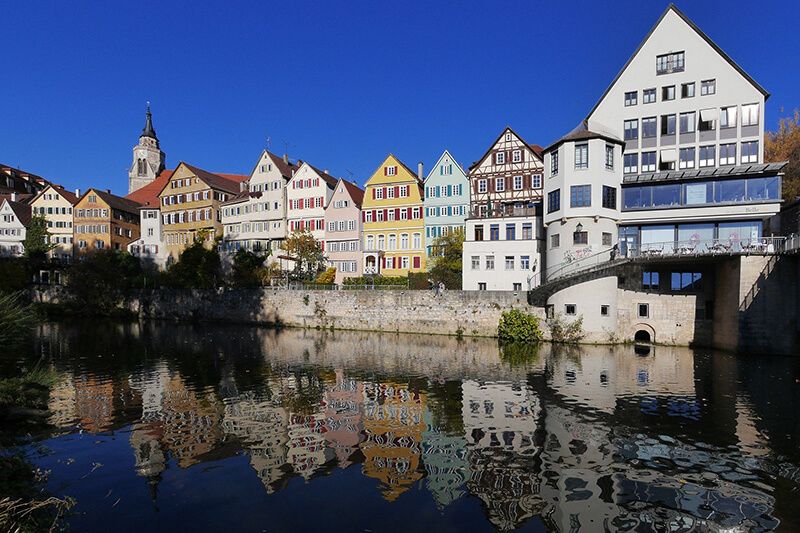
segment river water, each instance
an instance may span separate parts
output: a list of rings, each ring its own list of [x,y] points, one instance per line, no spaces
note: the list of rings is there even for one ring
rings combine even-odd
[[[46,475],[48,492],[77,500],[65,523],[73,531],[468,531],[501,530],[554,531],[703,531],[800,530],[800,359],[740,356],[684,348],[584,347],[543,346],[501,350],[495,340],[413,335],[264,329],[255,327],[97,322],[45,324],[25,348],[0,356],[3,371],[39,364],[53,367],[61,379],[49,398],[51,431],[29,436],[18,448]]]

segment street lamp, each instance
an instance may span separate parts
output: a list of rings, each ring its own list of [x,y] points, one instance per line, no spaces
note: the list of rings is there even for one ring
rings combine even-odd
[[[575,231],[577,232],[575,233],[580,233],[583,231],[583,227],[581,223],[579,222],[576,226]]]

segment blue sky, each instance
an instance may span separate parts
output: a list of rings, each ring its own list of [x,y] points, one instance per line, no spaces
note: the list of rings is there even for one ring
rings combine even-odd
[[[530,142],[545,145],[575,126],[583,118],[666,7],[667,2],[430,2],[426,1],[270,2],[162,2],[0,1],[4,38],[0,67],[5,79],[0,90],[0,162],[33,172],[71,188],[97,186],[125,194],[132,149],[143,126],[145,101],[152,101],[155,125],[170,169],[182,160],[211,171],[248,174],[269,136],[273,151],[301,158],[338,176],[364,182],[389,151],[414,168],[419,160],[430,166],[445,147],[464,165],[477,159],[507,123]],[[679,1],[678,6],[772,94],[767,105],[767,128],[800,105],[800,2],[717,1]]]

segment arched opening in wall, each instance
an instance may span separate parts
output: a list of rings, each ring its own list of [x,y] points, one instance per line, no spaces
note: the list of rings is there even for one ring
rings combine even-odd
[[[634,336],[634,342],[638,344],[648,344],[652,343],[651,335],[649,331],[642,329],[637,330]]]

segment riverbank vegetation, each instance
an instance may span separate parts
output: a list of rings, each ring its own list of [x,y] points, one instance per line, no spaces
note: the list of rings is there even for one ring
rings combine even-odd
[[[543,337],[540,327],[540,319],[536,316],[517,309],[513,309],[508,311],[504,311],[501,315],[498,327],[498,337],[502,342],[511,343],[531,343],[540,341]]]
[[[583,319],[582,314],[572,320],[566,319],[563,315],[556,313],[546,321],[550,332],[550,340],[555,343],[572,344],[578,344],[585,337],[585,333],[583,329]]]
[[[0,455],[0,530],[17,533],[26,532],[53,531],[57,529],[58,522],[75,503],[71,498],[58,498],[46,495],[43,487],[48,474],[36,468],[20,454],[13,455]]]

